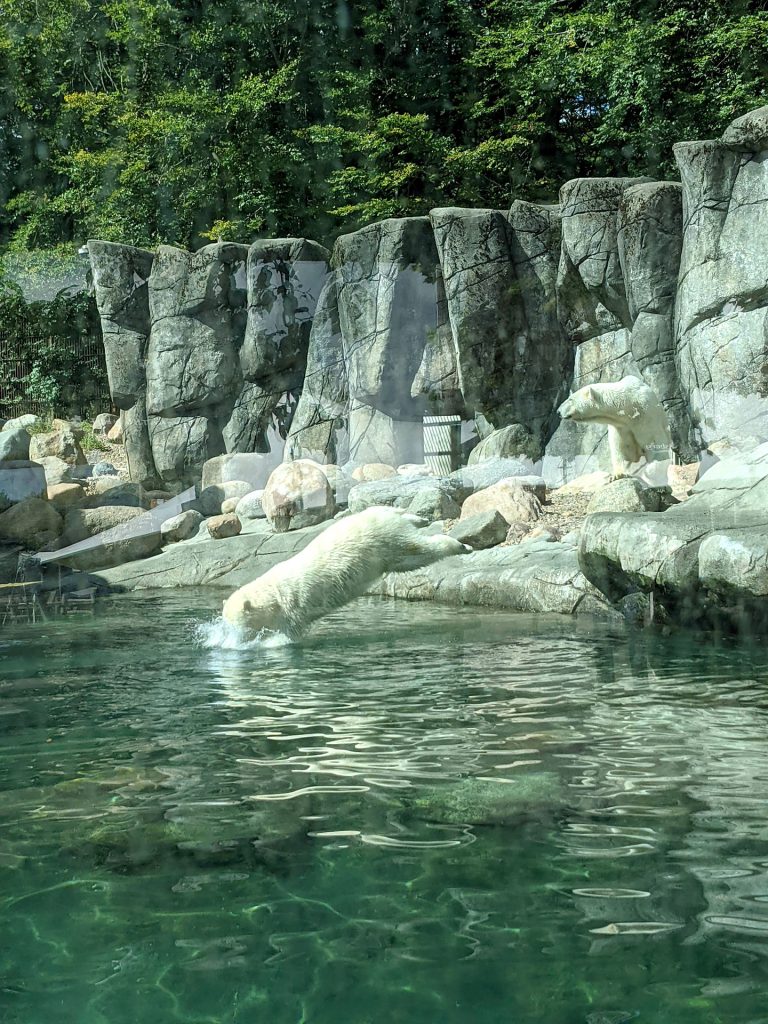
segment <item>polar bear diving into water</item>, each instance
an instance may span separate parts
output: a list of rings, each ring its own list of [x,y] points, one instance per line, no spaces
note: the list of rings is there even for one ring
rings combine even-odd
[[[275,566],[231,595],[223,604],[223,618],[244,633],[254,636],[262,630],[282,633],[292,639],[299,638],[311,623],[362,595],[382,574],[421,568],[448,556],[470,552],[470,548],[448,536],[426,534],[420,527],[427,525],[424,520],[394,507],[375,506],[335,522],[297,554]]]
[[[608,436],[613,478],[632,475],[632,466],[645,458],[649,464],[655,459],[668,459],[671,439],[667,415],[654,391],[637,376],[626,376],[618,382],[593,384],[582,387],[564,401],[557,411],[562,418],[582,422],[594,422],[608,425]]]

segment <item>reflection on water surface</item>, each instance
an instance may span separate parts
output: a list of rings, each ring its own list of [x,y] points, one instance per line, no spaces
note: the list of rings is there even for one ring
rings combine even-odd
[[[0,821],[1,1019],[16,1024],[132,1024],[136,1021],[297,1024],[572,1022],[763,1022],[768,978],[768,653],[691,636],[627,635],[598,624],[365,601],[325,621],[302,644],[243,651],[202,648],[195,640],[195,625],[213,618],[222,597],[213,593],[117,598],[100,618],[24,628],[0,636]]]

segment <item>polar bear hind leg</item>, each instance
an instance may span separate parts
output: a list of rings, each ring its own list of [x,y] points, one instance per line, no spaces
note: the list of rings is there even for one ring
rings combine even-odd
[[[645,453],[630,429],[608,425],[608,438],[612,469],[612,475],[614,479],[632,475],[631,467],[642,459]]]

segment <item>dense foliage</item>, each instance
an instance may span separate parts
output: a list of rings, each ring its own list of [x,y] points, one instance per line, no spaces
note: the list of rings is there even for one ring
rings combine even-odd
[[[0,243],[18,250],[102,238],[151,245],[160,240],[194,246],[208,239],[305,234],[327,241],[336,233],[385,216],[423,213],[434,205],[506,206],[513,197],[555,199],[559,184],[573,176],[623,174],[675,175],[672,141],[717,135],[731,119],[764,102],[768,58],[768,14],[763,3],[728,0],[247,0],[0,0],[0,206]]]
[[[0,280],[0,417],[5,418],[24,412],[94,414],[110,406],[106,369],[100,338],[98,318],[93,300],[84,293],[69,295],[63,293],[48,301],[27,302],[21,292]]]

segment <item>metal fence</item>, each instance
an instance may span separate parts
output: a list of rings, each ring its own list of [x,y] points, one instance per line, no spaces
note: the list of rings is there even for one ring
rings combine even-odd
[[[9,418],[27,413],[44,414],[51,410],[48,404],[27,395],[27,380],[35,364],[45,373],[48,354],[55,349],[67,356],[73,367],[69,380],[61,383],[60,394],[55,411],[61,415],[79,415],[87,419],[112,407],[107,381],[103,343],[99,332],[71,337],[61,337],[41,334],[37,325],[17,325],[7,330],[0,324],[0,417]]]

